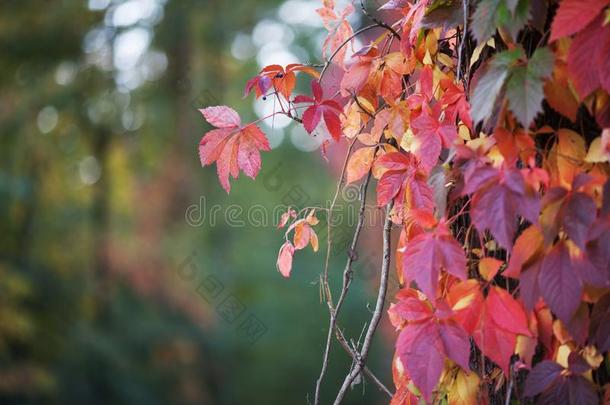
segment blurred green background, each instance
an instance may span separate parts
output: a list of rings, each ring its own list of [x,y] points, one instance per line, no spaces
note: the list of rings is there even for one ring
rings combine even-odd
[[[277,204],[317,205],[333,196],[335,184],[327,164],[314,149],[319,146],[300,129],[279,119],[263,127],[275,150],[263,154],[263,168],[256,183],[240,175],[228,197],[217,182],[215,167],[200,168],[196,147],[208,127],[196,108],[219,104],[234,105],[244,120],[265,114],[274,105],[242,98],[244,82],[269,63],[317,62],[325,33],[315,12],[319,3],[305,0],[48,0],[5,0],[0,3],[0,355],[0,403],[265,404],[308,403],[320,368],[328,314],[320,299],[318,281],[325,253],[298,252],[292,278],[284,281],[274,267],[282,236],[271,217]],[[375,303],[375,277],[357,276],[341,324],[356,341],[370,313],[366,303]],[[332,400],[351,363],[336,343],[322,396],[324,404]],[[381,334],[376,340],[369,364],[390,388],[391,342]],[[353,388],[346,403],[382,403],[387,401],[372,384],[364,381]],[[330,263],[336,288],[346,255],[340,241]],[[349,238],[349,222],[338,227],[337,238]],[[299,87],[306,90],[308,81],[301,77]],[[379,249],[373,239],[369,250]]]

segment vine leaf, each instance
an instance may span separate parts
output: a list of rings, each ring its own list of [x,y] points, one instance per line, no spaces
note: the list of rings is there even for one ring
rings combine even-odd
[[[294,103],[311,103],[311,105],[305,110],[302,117],[303,125],[307,132],[311,134],[319,124],[322,116],[328,130],[334,139],[338,141],[342,135],[341,126],[339,115],[342,111],[341,106],[334,100],[323,98],[323,89],[317,80],[312,80],[311,85],[313,97],[302,95],[295,96]]]
[[[216,162],[219,181],[226,192],[230,192],[229,176],[237,178],[240,170],[253,179],[257,176],[261,166],[260,150],[269,151],[270,147],[266,137],[259,127],[253,124],[241,125],[240,118],[236,111],[226,106],[213,106],[199,110],[208,122],[217,128],[206,133],[199,144],[199,154],[202,167]]]
[[[426,175],[421,168],[421,166],[415,156],[409,153],[391,152],[383,155],[376,160],[374,164],[374,169],[383,173],[377,185],[377,206],[385,206],[390,200],[394,199],[394,206],[401,207],[404,205],[409,209],[423,209],[431,211],[434,205],[432,190],[426,181]]]
[[[396,351],[409,376],[427,401],[430,401],[432,393],[438,382],[445,365],[445,357],[451,359],[465,371],[469,370],[468,364],[470,351],[470,343],[466,331],[456,322],[441,311],[434,313],[427,302],[419,298],[415,291],[407,289],[399,295],[400,301],[390,309],[390,317],[399,318],[408,322],[403,328],[396,342]]]
[[[346,168],[346,180],[347,184],[357,181],[366,175],[371,168],[374,159],[375,147],[364,147],[357,150],[351,155]]]
[[[407,243],[403,257],[403,271],[406,279],[415,281],[423,293],[431,300],[436,299],[438,281],[441,269],[464,281],[467,277],[466,268],[466,256],[461,246],[453,237],[445,225],[441,223],[434,231],[426,232],[416,236]]]
[[[485,166],[474,171],[466,180],[464,192],[468,193],[478,188],[472,196],[472,218],[476,227],[481,232],[488,229],[501,246],[508,251],[512,250],[519,215],[533,223],[537,222],[540,206],[540,200],[538,196],[526,183],[521,172],[514,168],[505,168],[495,169]]]
[[[291,242],[287,241],[280,247],[277,262],[277,269],[284,277],[288,278],[290,275],[292,267],[293,257],[295,249]]]
[[[522,48],[515,48],[517,49],[504,51],[497,54],[478,69],[474,75],[471,94],[471,113],[474,123],[476,123],[487,120],[492,114],[497,100],[504,87],[505,82],[510,73],[510,67],[516,63],[519,59],[524,57],[524,53]]]
[[[449,148],[457,136],[457,132],[456,127],[453,121],[446,119],[441,122],[438,118],[433,117],[426,109],[420,115],[411,122],[411,127],[415,135],[413,152],[420,160],[424,168],[429,171],[437,164],[442,148]]]
[[[567,247],[564,242],[559,242],[553,248],[543,259],[538,278],[540,291],[545,301],[556,316],[565,323],[568,324],[579,306],[582,293],[582,283],[574,267]]]
[[[562,0],[560,4],[551,26],[551,33],[549,41],[552,42],[558,39],[578,33],[591,23],[606,5],[610,4],[609,0]]]
[[[543,84],[543,79],[548,78],[552,73],[554,58],[552,52],[547,48],[539,48],[534,53],[529,61],[526,65],[514,67],[510,72],[510,76],[507,82],[506,89],[506,93],[509,103],[509,107],[523,126],[527,129],[537,114],[542,111],[542,100],[544,99]]]

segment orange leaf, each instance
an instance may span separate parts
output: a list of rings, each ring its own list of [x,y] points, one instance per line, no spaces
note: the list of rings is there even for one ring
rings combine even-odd
[[[503,262],[497,259],[489,257],[484,257],[486,258],[481,259],[479,263],[479,272],[484,279],[490,282],[495,276],[503,263]]]
[[[354,152],[350,158],[347,165],[346,172],[346,181],[348,184],[358,180],[365,176],[369,171],[373,162],[375,147],[363,147]]]

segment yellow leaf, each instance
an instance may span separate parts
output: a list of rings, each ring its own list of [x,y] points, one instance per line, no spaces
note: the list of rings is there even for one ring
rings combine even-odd
[[[437,54],[437,59],[440,63],[449,68],[452,68],[453,66],[453,59],[448,55],[441,52]]]
[[[568,368],[568,358],[569,356],[572,351],[570,347],[566,344],[562,344],[558,349],[556,355],[555,361],[559,364],[565,368]]]
[[[426,49],[431,55],[435,55],[437,53],[438,49],[438,35],[435,29],[429,32],[429,33],[426,37],[426,41],[425,43]]]
[[[538,342],[536,338],[531,337],[523,335],[517,335],[515,351],[523,361],[527,365],[531,366],[534,353]]]
[[[463,370],[459,370],[453,383],[448,393],[447,397],[449,405],[473,405],[478,403],[478,395],[480,380],[476,373],[472,372],[467,375]]]
[[[412,146],[414,138],[414,134],[410,128],[408,128],[406,132],[403,136],[399,147],[406,151],[411,151]]]
[[[596,347],[592,345],[588,345],[583,349],[582,355],[589,365],[594,369],[598,369],[603,361],[604,356],[598,351]]]
[[[467,126],[463,125],[460,125],[458,129],[458,136],[465,141],[469,141],[471,140],[471,136],[470,131]]]
[[[375,114],[375,108],[367,98],[360,96],[357,97],[358,102],[356,105],[360,107],[360,106],[366,111],[371,114]]]
[[[494,38],[490,38],[486,43],[482,43],[477,46],[473,52],[473,54],[470,61],[470,67],[471,67],[479,60],[481,52],[486,45],[495,48],[495,42]]]
[[[423,59],[423,63],[426,65],[432,65],[433,63],[432,57],[429,51],[427,49],[426,51]]]
[[[589,148],[588,152],[585,158],[585,161],[591,163],[600,163],[609,161],[607,152],[603,150],[602,145],[602,138],[601,136],[594,139],[591,144]]]

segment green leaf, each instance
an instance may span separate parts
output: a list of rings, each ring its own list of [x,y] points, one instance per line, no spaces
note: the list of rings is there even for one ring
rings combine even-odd
[[[496,31],[496,12],[500,4],[500,0],[481,0],[479,3],[472,17],[471,27],[471,31],[477,42],[479,44],[486,42]]]
[[[522,47],[518,47],[511,50],[507,50],[499,53],[494,56],[490,61],[491,64],[499,66],[504,66],[508,67],[515,63],[517,60],[525,58],[525,53]]]
[[[524,27],[528,21],[530,16],[530,4],[529,0],[519,0],[515,7],[512,11],[508,3],[509,0],[500,3],[496,12],[496,18],[495,22],[497,26],[503,27],[511,36],[513,40],[516,40],[518,34]]]
[[[509,102],[509,107],[521,124],[527,128],[536,115],[541,111],[541,104],[544,97],[543,88],[543,84],[541,79],[531,74],[525,65],[514,68],[507,83],[507,88],[506,92]]]
[[[471,115],[475,123],[486,120],[492,114],[497,98],[503,87],[506,79],[509,73],[509,68],[519,59],[524,57],[524,53],[522,48],[517,48],[512,50],[500,52],[482,66],[476,73],[473,82],[473,88],[471,98]]]
[[[508,69],[506,66],[489,64],[480,71],[477,71],[478,77],[475,74],[475,83],[473,93],[471,99],[471,113],[473,121],[477,123],[486,119],[491,115],[496,99],[502,88],[505,80],[508,74]]]
[[[542,110],[541,105],[544,98],[543,85],[543,79],[548,77],[552,74],[554,58],[552,52],[547,48],[540,48],[534,52],[527,65],[515,67],[510,70],[510,76],[507,83],[506,96],[508,97],[509,107],[521,124],[527,129],[538,113]]]
[[[486,42],[495,32],[498,27],[503,27],[511,36],[515,41],[518,34],[524,27],[527,23],[530,17],[530,0],[481,0],[478,4],[472,18],[471,30],[478,44]]]
[[[552,52],[547,46],[543,48],[538,48],[534,53],[530,59],[528,65],[528,70],[538,77],[543,78],[549,78],[552,74],[554,62],[554,56]]]

